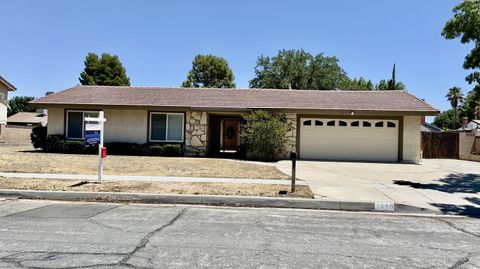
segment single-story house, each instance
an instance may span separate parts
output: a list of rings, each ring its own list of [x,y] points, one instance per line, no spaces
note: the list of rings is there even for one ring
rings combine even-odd
[[[47,116],[47,110],[45,109],[37,109],[36,112],[20,112],[10,116],[7,119],[7,125],[11,125],[30,126],[34,127],[37,126],[46,126],[48,117]]]
[[[443,130],[435,125],[431,123],[424,122],[421,127],[421,132],[442,132]]]
[[[105,142],[160,143],[181,143],[184,147],[185,156],[216,156],[222,152],[234,152],[239,150],[242,114],[258,109],[284,113],[288,130],[287,135],[289,142],[286,152],[296,151],[300,159],[343,160],[347,161],[419,162],[420,152],[421,118],[425,116],[436,115],[439,111],[405,91],[325,91],[303,90],[180,88],[104,86],[77,86],[30,102],[34,106],[47,108],[49,112],[47,130],[48,134],[62,134],[68,139],[83,139],[84,135],[85,117],[98,116],[98,111],[103,110],[107,119],[105,127]]]
[[[1,76],[0,77],[0,141],[2,141],[2,133],[4,133],[5,127],[7,123],[7,116],[8,96],[8,92],[10,91],[14,91],[16,90],[15,86],[14,86]]]
[[[469,122],[468,123],[468,118],[465,120],[463,120],[462,125],[463,126],[456,130],[459,131],[468,131],[473,130],[480,129],[480,120],[473,120]]]

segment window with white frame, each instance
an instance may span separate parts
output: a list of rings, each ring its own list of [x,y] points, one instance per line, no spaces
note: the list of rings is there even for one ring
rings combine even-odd
[[[66,125],[66,138],[71,139],[83,139],[84,137],[85,124],[86,124],[85,117],[91,117],[98,118],[100,112],[96,111],[89,111],[71,110],[67,110]]]
[[[184,130],[184,113],[170,113],[154,112],[150,112],[150,121],[149,140],[153,142],[183,142]]]

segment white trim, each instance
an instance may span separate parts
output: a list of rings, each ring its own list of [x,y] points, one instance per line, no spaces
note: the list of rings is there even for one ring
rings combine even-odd
[[[179,113],[159,112],[150,112],[149,115],[149,127],[148,134],[149,142],[157,142],[178,143],[182,143],[184,142],[185,124],[185,114],[183,113]],[[151,135],[152,125],[152,116],[153,114],[160,115],[166,115],[166,119],[165,124],[166,124],[165,133],[165,140],[156,140],[152,139]],[[182,129],[182,136],[181,140],[168,140],[168,131],[169,115],[181,115],[182,117],[182,125],[181,123]]]
[[[84,135],[85,129],[84,131],[85,125],[85,113],[98,113],[101,111],[97,111],[79,110],[66,110],[66,117],[65,122],[66,120],[65,131],[65,138],[71,140],[82,140],[84,139]],[[68,113],[71,112],[82,112],[82,134],[81,132],[82,137],[80,138],[70,138],[68,135]]]

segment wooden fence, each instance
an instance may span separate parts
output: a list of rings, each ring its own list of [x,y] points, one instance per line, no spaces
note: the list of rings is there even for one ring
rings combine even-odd
[[[459,159],[459,132],[422,132],[421,144],[421,148],[423,152],[423,158],[430,159]]]

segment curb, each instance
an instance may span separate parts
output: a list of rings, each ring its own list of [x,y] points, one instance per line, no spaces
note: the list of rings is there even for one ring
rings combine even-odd
[[[163,204],[181,204],[204,205],[241,207],[287,208],[325,210],[364,211],[375,212],[408,213],[439,214],[436,211],[429,209],[412,206],[404,204],[394,204],[394,211],[375,210],[375,202],[356,202],[334,201],[325,201],[301,198],[254,197],[252,196],[230,196],[208,195],[186,195],[164,194],[126,193],[102,192],[75,192],[53,191],[17,190],[0,189],[0,196],[5,196],[23,199],[57,200],[66,201],[85,201],[108,202],[125,202],[140,203]]]

